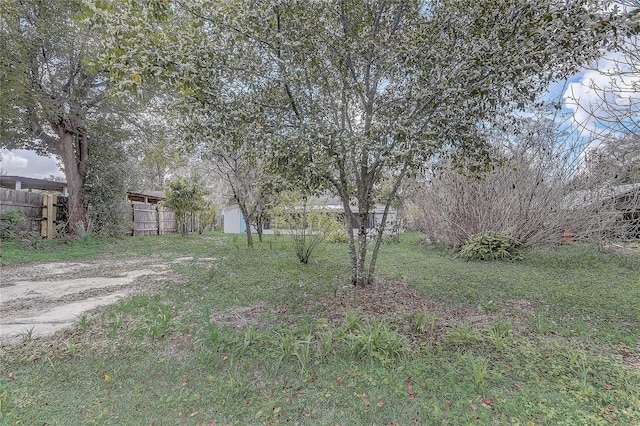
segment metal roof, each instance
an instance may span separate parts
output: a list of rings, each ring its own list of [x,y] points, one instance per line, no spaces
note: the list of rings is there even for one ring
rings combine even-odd
[[[0,175],[0,187],[12,189],[16,188],[16,182],[20,182],[21,189],[30,189],[50,191],[54,191],[63,193],[67,186],[67,182],[62,182],[49,180],[17,176]]]

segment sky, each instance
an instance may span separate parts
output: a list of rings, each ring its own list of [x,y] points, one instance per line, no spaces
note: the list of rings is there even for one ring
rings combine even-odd
[[[32,151],[24,150],[10,150],[2,149],[0,152],[0,174],[5,175],[11,175],[35,178],[48,178],[52,175],[59,177],[64,177],[64,173],[60,169],[57,161],[54,156],[41,156]]]

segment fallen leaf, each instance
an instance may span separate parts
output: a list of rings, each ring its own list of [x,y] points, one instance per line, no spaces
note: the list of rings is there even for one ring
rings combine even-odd
[[[612,384],[608,383],[605,383],[604,388],[607,390],[609,390],[613,388]]]
[[[274,407],[273,410],[274,414],[278,414],[281,410],[281,407]]]
[[[370,401],[369,400],[365,398],[363,401],[366,406],[369,406],[370,405]]]
[[[7,376],[9,380],[15,380],[15,379],[12,372],[10,371],[9,371]]]
[[[217,424],[217,419],[211,419],[208,424],[207,426],[216,426]]]
[[[107,374],[104,375],[104,380],[108,382],[112,381],[111,380],[111,377]]]
[[[343,380],[341,377],[337,377],[339,378],[336,378],[336,383],[340,384],[341,382],[342,384]]]
[[[358,394],[356,393],[357,396],[361,398],[366,398],[367,396],[367,394],[365,393]]]
[[[384,403],[382,400],[378,400],[377,406],[380,408],[384,407],[385,404]]]
[[[413,392],[413,383],[411,378],[410,375],[407,379],[406,386],[407,386],[408,398],[411,399],[415,399],[417,395]]]

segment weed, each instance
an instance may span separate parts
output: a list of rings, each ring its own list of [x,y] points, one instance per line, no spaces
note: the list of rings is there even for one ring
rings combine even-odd
[[[469,348],[476,344],[480,341],[480,336],[476,330],[468,326],[463,326],[450,331],[444,336],[443,341],[448,344],[454,347],[465,348]]]
[[[283,361],[289,359],[293,357],[296,350],[296,345],[295,336],[290,332],[277,331],[275,334],[275,346],[277,354],[278,362],[276,368],[279,368]]]
[[[207,339],[208,343],[213,345],[217,343],[219,341],[220,337],[220,331],[218,327],[215,323],[211,322],[208,326]]]
[[[432,335],[434,332],[437,318],[435,314],[420,311],[412,315],[411,319],[411,323],[413,331],[419,334],[427,334]]]
[[[245,327],[243,340],[243,344],[242,351],[244,352],[248,350],[250,346],[254,343],[257,337],[257,331],[254,326],[250,325],[246,327]]]
[[[508,323],[498,321],[491,326],[486,329],[486,333],[490,341],[494,346],[497,351],[502,351],[505,344],[512,332],[512,326]]]
[[[113,320],[110,325],[110,329],[109,336],[111,338],[115,338],[118,334],[119,331],[122,326],[123,321],[123,317],[121,314],[117,313],[114,316]]]
[[[305,371],[311,359],[313,343],[313,335],[309,334],[296,342],[295,349],[294,353],[300,365],[301,373]]]
[[[590,369],[587,360],[587,356],[582,350],[576,349],[567,352],[569,363],[570,368],[577,378],[582,389],[587,388]]]
[[[361,319],[357,311],[349,310],[345,313],[345,317],[343,323],[343,327],[342,327],[345,332],[351,332],[360,329],[362,325]]]
[[[482,357],[478,357],[470,356],[470,362],[472,371],[473,381],[475,386],[478,391],[483,391],[486,387],[486,380],[488,376],[489,370],[489,362],[486,358]]]
[[[531,322],[530,320],[530,325],[534,332],[540,334],[545,334],[549,332],[550,328],[549,321],[547,315],[541,312],[536,312],[535,316]]]
[[[79,321],[80,325],[83,330],[86,330],[87,326],[88,326],[87,321],[87,315],[83,315],[79,317]]]
[[[478,305],[477,308],[478,312],[481,313],[497,311],[500,308],[494,300],[490,300],[486,302]]]
[[[363,322],[360,326],[349,329],[342,338],[351,356],[367,359],[376,359],[385,362],[397,358],[402,354],[405,338],[387,324],[378,320],[371,320]]]
[[[65,346],[66,351],[69,355],[69,356],[73,357],[76,355],[78,348],[79,347],[75,344],[70,342],[65,341],[61,343]]]
[[[169,329],[170,322],[171,318],[171,313],[169,308],[165,306],[159,306],[157,309],[157,313],[155,317],[148,323],[147,327],[147,331],[151,339],[155,340],[165,336]]]
[[[331,356],[335,355],[336,345],[335,333],[331,330],[327,330],[319,334],[318,349],[318,354],[320,358],[327,358]]]
[[[30,327],[32,328],[26,329],[24,330],[26,331],[21,332],[19,336],[20,336],[23,343],[31,342],[34,338],[34,330],[35,326]]]

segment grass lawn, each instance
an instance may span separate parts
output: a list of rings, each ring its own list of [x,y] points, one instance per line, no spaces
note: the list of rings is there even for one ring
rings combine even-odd
[[[178,425],[271,424],[346,425],[471,424],[550,425],[640,424],[640,258],[579,245],[527,252],[521,262],[468,262],[455,258],[446,249],[422,245],[416,235],[404,235],[400,243],[382,246],[376,285],[363,290],[346,287],[350,274],[345,244],[326,244],[306,266],[298,263],[285,237],[269,237],[252,250],[245,248],[242,237],[211,234],[184,238],[176,235],[110,239],[94,237],[80,243],[44,242],[36,249],[3,242],[1,264],[107,258],[117,260],[138,257],[194,257],[191,261],[173,264],[171,272],[177,279],[150,293],[134,296],[78,319],[76,327],[48,339],[29,339],[0,349],[0,425]]]

